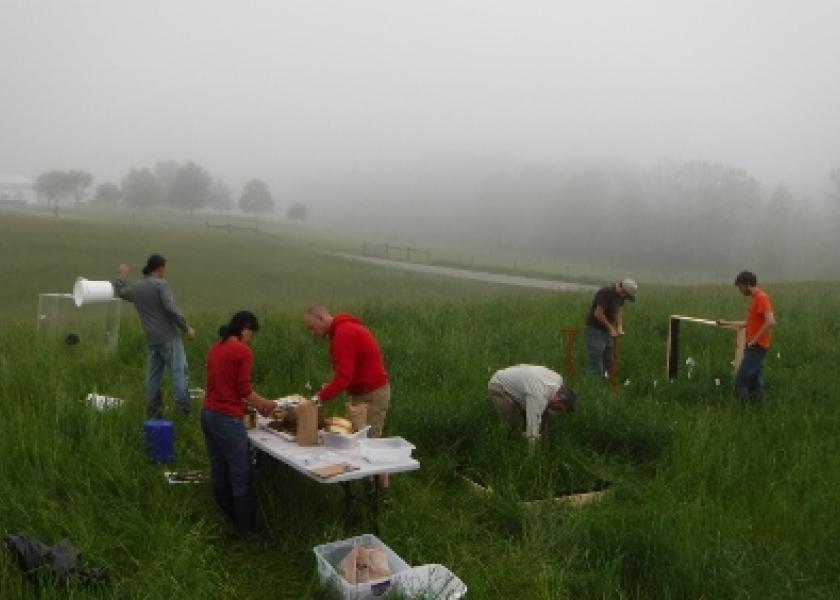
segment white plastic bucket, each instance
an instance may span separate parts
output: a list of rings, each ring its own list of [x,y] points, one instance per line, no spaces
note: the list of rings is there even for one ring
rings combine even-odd
[[[104,302],[114,298],[114,291],[111,282],[107,281],[92,281],[82,278],[78,278],[74,284],[73,295],[76,306],[97,302]]]

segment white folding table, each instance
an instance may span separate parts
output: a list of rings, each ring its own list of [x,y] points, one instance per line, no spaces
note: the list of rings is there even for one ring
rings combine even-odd
[[[376,486],[372,486],[373,496],[369,503],[353,495],[350,485],[352,481],[362,480],[375,475],[403,473],[419,469],[421,464],[416,459],[408,458],[401,461],[376,464],[368,462],[362,455],[360,448],[338,450],[321,446],[299,446],[296,442],[287,440],[275,433],[264,430],[268,420],[258,416],[258,427],[248,430],[248,436],[253,447],[260,450],[313,480],[323,484],[341,483],[344,491],[346,506],[348,513],[353,500],[361,501],[373,510],[375,528],[378,529],[378,501]],[[343,462],[358,467],[358,469],[326,478],[314,474],[311,470]]]

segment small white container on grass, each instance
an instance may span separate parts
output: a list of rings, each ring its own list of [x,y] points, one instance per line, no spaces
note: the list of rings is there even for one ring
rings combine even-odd
[[[359,444],[361,448],[363,458],[369,462],[374,464],[402,462],[411,458],[412,452],[415,446],[401,437],[391,437],[389,438],[371,438],[360,440]]]
[[[335,591],[340,598],[348,600],[368,600],[383,597],[391,589],[394,578],[398,575],[410,569],[409,565],[392,550],[373,534],[365,534],[351,538],[320,545],[313,548],[316,558],[318,575],[322,585]],[[339,565],[355,545],[378,545],[384,548],[391,574],[386,577],[359,584],[350,584],[338,571]]]
[[[98,411],[104,411],[120,407],[123,403],[123,400],[119,398],[101,395],[96,393],[89,393],[84,400]]]

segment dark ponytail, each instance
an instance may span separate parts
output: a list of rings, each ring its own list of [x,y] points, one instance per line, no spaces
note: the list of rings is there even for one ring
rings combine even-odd
[[[147,275],[166,265],[166,259],[162,255],[158,254],[153,254],[148,257],[146,265],[143,267],[142,271],[143,275]]]
[[[230,322],[226,325],[221,326],[218,331],[219,337],[223,341],[232,336],[235,336],[241,339],[243,330],[247,328],[256,333],[259,329],[259,323],[256,316],[249,311],[242,310],[236,313],[232,316]]]

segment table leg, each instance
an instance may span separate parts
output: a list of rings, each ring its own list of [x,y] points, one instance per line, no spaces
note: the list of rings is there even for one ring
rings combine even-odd
[[[373,522],[373,529],[376,536],[380,535],[379,526],[379,487],[375,477],[371,489],[371,510]]]
[[[350,514],[352,509],[352,505],[353,497],[351,486],[351,482],[345,481],[340,483],[344,492],[345,510],[345,525],[349,524],[350,520]]]
[[[368,510],[373,523],[372,523],[374,534],[379,536],[379,491],[374,481],[370,481],[371,485],[364,485],[364,492],[360,497],[353,494],[351,481],[345,481],[340,483],[344,493],[345,509],[345,530],[350,531],[353,502],[355,500]]]

